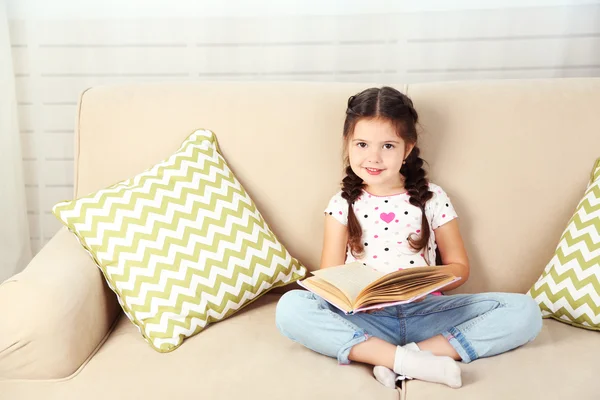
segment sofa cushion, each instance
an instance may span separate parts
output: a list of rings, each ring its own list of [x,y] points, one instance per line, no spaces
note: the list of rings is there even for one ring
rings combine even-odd
[[[362,400],[366,399],[399,400],[399,391],[384,387],[373,378],[370,367],[359,364],[342,366],[334,359],[320,355],[282,336],[275,327],[275,307],[279,296],[269,293],[227,320],[211,325],[201,334],[187,340],[177,351],[161,354],[150,350],[132,324],[125,318],[121,318],[111,335],[95,356],[75,375],[64,381],[26,381],[0,382],[0,398],[15,399],[73,400],[128,399],[242,399],[248,400],[279,399],[293,400],[328,399]]]
[[[169,352],[180,346],[183,340],[200,332],[209,323],[225,319],[270,289],[293,282],[305,275],[306,268],[292,257],[271,231],[249,196],[234,175],[219,150],[215,135],[209,130],[198,130],[190,135],[173,155],[134,177],[76,200],[61,202],[54,207],[53,212],[77,237],[99,266],[126,314],[154,349],[161,352]]]
[[[600,330],[600,157],[592,169],[590,180],[586,190],[561,238],[554,255],[538,280],[528,292],[539,304],[544,317],[551,317],[572,325],[589,329]]]
[[[490,400],[525,399],[537,399],[554,400],[565,399],[590,400],[598,398],[597,375],[598,356],[600,349],[600,335],[596,332],[576,328],[550,319],[545,319],[541,332],[535,340],[521,347],[494,357],[482,358],[468,364],[461,364],[463,386],[459,389],[452,389],[440,384],[433,384],[415,380],[406,382],[403,391],[403,400],[443,399],[448,400],[481,399]]]

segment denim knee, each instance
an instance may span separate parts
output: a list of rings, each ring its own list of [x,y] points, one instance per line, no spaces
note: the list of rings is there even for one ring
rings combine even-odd
[[[368,336],[365,331],[329,309],[326,302],[308,291],[295,290],[286,293],[280,299],[276,307],[276,326],[283,335],[292,340],[299,343],[312,350],[324,355],[337,358],[340,364],[347,364],[351,361],[348,358],[351,348],[355,345],[366,340]]]
[[[294,333],[297,329],[301,328],[303,324],[302,314],[310,303],[310,302],[306,300],[310,300],[311,293],[303,290],[292,290],[284,294],[277,303],[275,319],[278,330],[285,336],[293,340],[295,336]]]
[[[523,294],[515,294],[511,302],[511,306],[516,310],[513,323],[518,335],[520,335],[523,344],[533,341],[539,334],[542,328],[542,315],[539,306],[534,299],[527,295]]]

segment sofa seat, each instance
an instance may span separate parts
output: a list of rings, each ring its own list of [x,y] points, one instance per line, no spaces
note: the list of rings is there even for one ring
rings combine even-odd
[[[120,315],[112,331],[97,353],[73,375],[66,379],[49,381],[8,381],[1,385],[0,400],[38,399],[51,400],[82,400],[81,393],[86,393],[85,400],[108,399],[114,400],[155,399],[245,399],[250,398],[302,400],[313,398],[328,399],[400,399],[399,391],[383,387],[372,377],[371,368],[364,365],[339,366],[336,360],[312,352],[282,336],[275,326],[275,309],[279,294],[267,294],[231,318],[212,325],[201,333],[185,341],[181,347],[170,353],[158,353],[147,344],[134,326],[124,315]]]

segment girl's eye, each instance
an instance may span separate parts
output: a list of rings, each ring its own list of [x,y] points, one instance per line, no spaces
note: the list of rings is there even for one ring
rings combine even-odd
[[[387,149],[393,149],[394,147],[394,145],[392,144],[387,143],[389,144],[384,144],[384,148]]]
[[[361,148],[366,148],[367,146],[367,144],[363,142],[359,142],[358,141],[357,146]]]

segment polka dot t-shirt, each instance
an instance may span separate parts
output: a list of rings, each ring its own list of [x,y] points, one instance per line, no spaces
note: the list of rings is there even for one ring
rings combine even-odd
[[[428,265],[425,258],[425,248],[416,253],[409,245],[407,238],[412,234],[419,236],[421,229],[421,221],[422,211],[408,202],[410,197],[407,193],[389,196],[376,196],[364,191],[353,206],[354,212],[363,230],[364,255],[358,260],[375,269],[384,272],[392,272],[402,268],[408,268]],[[434,193],[428,204],[432,206],[433,214],[431,225],[434,230],[457,217],[456,213],[446,193],[437,185],[430,183],[429,188]],[[347,225],[348,202],[341,197],[341,191],[332,197],[325,211],[341,223]],[[356,261],[348,248],[346,263]]]

